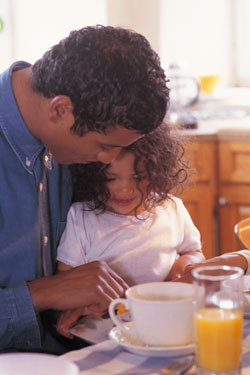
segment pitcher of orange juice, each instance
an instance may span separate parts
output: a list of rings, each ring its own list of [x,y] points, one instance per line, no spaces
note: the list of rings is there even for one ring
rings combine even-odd
[[[223,375],[240,375],[240,369],[242,342],[242,329],[243,323],[242,302],[242,280],[243,270],[237,267],[219,266],[202,266],[193,270],[195,293],[195,313],[194,317],[195,337],[195,350],[196,364],[200,375]]]

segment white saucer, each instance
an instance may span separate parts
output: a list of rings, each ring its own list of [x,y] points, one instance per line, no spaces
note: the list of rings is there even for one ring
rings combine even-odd
[[[134,336],[127,333],[121,332],[117,327],[113,327],[109,333],[109,338],[111,339],[120,345],[125,349],[135,354],[151,357],[168,357],[181,356],[191,354],[194,352],[194,344],[184,345],[186,346],[164,347],[148,346],[140,341],[139,339]]]

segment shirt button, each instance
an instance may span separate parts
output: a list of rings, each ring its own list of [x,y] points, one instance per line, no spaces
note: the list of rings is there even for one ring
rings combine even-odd
[[[28,159],[27,158],[25,162],[26,166],[30,167],[29,166],[31,165],[31,161]]]
[[[52,154],[48,152],[44,157],[44,165],[45,165],[47,169],[51,170],[53,169],[52,158]]]
[[[46,246],[48,243],[48,236],[44,236],[44,245]]]

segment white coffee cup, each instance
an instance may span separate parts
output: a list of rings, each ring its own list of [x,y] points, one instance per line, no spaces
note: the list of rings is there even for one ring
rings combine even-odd
[[[109,307],[109,313],[112,320],[121,331],[127,334],[131,334],[137,337],[144,343],[151,346],[181,346],[193,343],[193,324],[194,302],[194,287],[190,284],[175,282],[152,282],[154,283],[139,284],[128,289],[125,294],[126,298],[119,298],[112,301]],[[126,324],[121,322],[118,315],[115,312],[115,307],[120,303],[124,304],[126,309],[130,310],[133,324]]]

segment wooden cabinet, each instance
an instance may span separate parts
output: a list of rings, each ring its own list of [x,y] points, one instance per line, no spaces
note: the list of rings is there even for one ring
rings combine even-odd
[[[184,193],[181,197],[194,222],[201,234],[202,246],[204,254],[208,258],[215,256],[216,240],[216,232],[214,226],[215,219],[214,219],[216,195],[216,142],[209,142],[195,141],[189,143],[187,146],[187,155],[191,155],[189,158],[192,166],[196,171],[195,178],[192,185],[188,186]]]
[[[234,225],[239,221],[247,217],[250,217],[250,140],[246,140],[239,142],[227,141],[218,143],[218,165],[219,169],[218,178],[218,197],[219,209],[218,213],[219,235],[219,247],[221,253],[229,252],[239,250],[240,248],[234,234]]]
[[[240,247],[234,234],[234,227],[237,222],[247,217],[250,217],[250,137],[242,137],[240,141],[234,141],[232,136],[231,140],[224,141],[216,137],[211,141],[203,141],[198,138],[194,141],[188,143],[187,149],[191,151],[190,158],[192,166],[197,170],[197,178],[194,184],[187,189],[181,197],[193,220],[198,229],[200,230],[204,255],[208,258],[227,252],[238,251]]]

